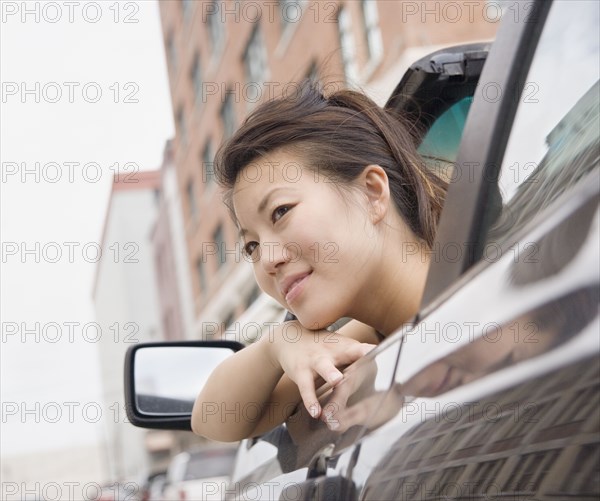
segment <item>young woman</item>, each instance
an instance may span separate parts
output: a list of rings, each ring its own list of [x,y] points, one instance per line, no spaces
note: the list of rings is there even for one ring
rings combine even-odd
[[[286,420],[302,402],[312,417],[333,422],[320,406],[314,389],[320,381],[336,385],[344,378],[340,369],[354,362],[417,313],[425,284],[431,248],[447,185],[427,169],[415,150],[415,140],[406,124],[358,92],[340,90],[325,98],[314,85],[306,83],[294,94],[261,105],[216,155],[215,170],[243,242],[244,252],[251,258],[259,287],[297,317],[297,321],[283,323],[256,342],[232,356],[216,369],[198,397],[192,415],[193,432],[216,440],[231,441],[262,434]],[[342,316],[354,319],[337,332],[324,330]]]

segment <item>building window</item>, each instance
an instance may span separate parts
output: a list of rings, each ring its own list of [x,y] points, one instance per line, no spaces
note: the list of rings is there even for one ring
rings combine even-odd
[[[173,74],[177,71],[177,52],[175,46],[174,33],[172,32],[168,35],[166,43],[167,62],[170,69]]]
[[[209,34],[211,42],[213,56],[216,56],[220,54],[223,48],[225,35],[224,30],[225,25],[221,20],[219,14],[221,12],[220,7],[222,2],[218,2],[214,0],[210,6],[206,11],[208,15],[207,16],[206,22],[208,26]]]
[[[194,184],[192,179],[190,179],[187,184],[186,189],[187,196],[188,200],[190,215],[194,221],[196,220],[198,212],[198,208],[197,201],[195,195]]]
[[[196,105],[198,105],[203,102],[202,89],[202,80],[201,67],[199,53],[195,53],[194,59],[191,70],[190,75],[194,92]]]
[[[224,139],[227,139],[232,136],[235,130],[236,124],[235,114],[234,107],[233,96],[231,92],[227,90],[224,100],[223,104],[220,111],[223,128]]]
[[[184,21],[188,21],[192,16],[194,4],[194,0],[181,0],[182,15],[184,20]]]
[[[196,272],[200,293],[203,294],[207,289],[206,277],[205,273],[204,264],[204,257],[200,256],[197,260],[196,265]]]
[[[223,229],[221,223],[216,229],[213,234],[213,240],[217,247],[217,251],[216,255],[217,259],[217,269],[220,269],[225,263],[226,258],[225,247],[226,245],[224,240]]]
[[[262,92],[262,85],[266,79],[267,69],[267,54],[263,43],[259,25],[256,25],[253,30],[244,54],[244,62],[247,86],[246,98],[249,108],[256,104],[260,99]]]
[[[356,54],[354,40],[352,32],[351,18],[349,13],[343,6],[338,13],[338,27],[342,60],[346,82],[351,85],[355,84],[357,79],[358,74],[356,62]]]
[[[177,112],[176,117],[177,131],[179,135],[180,144],[185,145],[187,144],[187,127],[183,108],[184,107],[180,106]]]
[[[212,142],[210,137],[206,142],[202,155],[202,171],[203,181],[207,186],[214,183],[214,155],[212,149]]]
[[[372,60],[377,60],[382,56],[383,48],[382,38],[379,24],[377,8],[377,2],[370,0],[361,0],[361,8],[363,16],[365,34],[369,59]]]

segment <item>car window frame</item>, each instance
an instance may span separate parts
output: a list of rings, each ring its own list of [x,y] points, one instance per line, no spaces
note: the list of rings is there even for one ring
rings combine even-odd
[[[419,318],[446,298],[464,273],[481,258],[488,230],[501,204],[497,190],[498,177],[523,88],[548,14],[553,3],[551,0],[533,0],[521,3],[517,14],[504,16],[482,72],[465,126],[455,165],[456,180],[450,182],[433,249],[445,249],[452,245],[460,250],[458,256],[448,256],[443,252],[437,253],[431,263],[421,304]],[[486,99],[484,93],[487,88],[502,89],[499,99]]]

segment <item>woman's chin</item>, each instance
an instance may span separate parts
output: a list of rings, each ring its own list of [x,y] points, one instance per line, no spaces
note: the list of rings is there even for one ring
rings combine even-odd
[[[321,314],[317,315],[313,314],[303,314],[302,312],[294,313],[302,326],[310,330],[316,330],[325,329],[334,323],[342,317],[330,314]]]

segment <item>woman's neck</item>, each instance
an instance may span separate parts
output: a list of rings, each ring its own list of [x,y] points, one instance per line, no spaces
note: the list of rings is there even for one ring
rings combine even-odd
[[[355,305],[360,315],[355,317],[362,322],[367,324],[387,336],[412,319],[418,312],[423,294],[430,262],[429,255],[424,244],[410,243],[405,241],[399,254],[393,246],[386,246],[386,251],[381,252],[381,259],[372,269],[372,281],[373,287],[367,287],[368,291],[359,298],[360,304]],[[407,252],[407,249],[420,249],[413,252]]]

